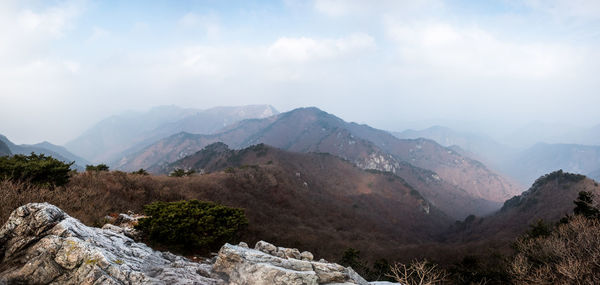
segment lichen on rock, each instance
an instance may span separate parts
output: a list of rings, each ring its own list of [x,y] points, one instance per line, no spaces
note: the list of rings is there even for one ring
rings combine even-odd
[[[45,203],[32,203],[23,206],[14,211],[7,222],[0,230],[0,283],[54,284],[224,284],[220,280],[199,274],[199,272],[211,272],[203,268],[211,265],[192,262],[182,257],[153,250],[144,244],[136,242],[127,236],[110,230],[87,227],[55,206]]]
[[[13,212],[4,226],[0,230],[0,284],[197,284],[218,285],[222,284],[243,285],[267,285],[287,284],[291,285],[334,284],[378,284],[367,282],[353,270],[324,260],[315,261],[312,253],[292,248],[279,247],[260,240],[252,250],[243,242],[238,245],[225,244],[220,250],[216,258],[195,262],[168,252],[155,251],[144,244],[136,242],[127,235],[133,221],[129,216],[124,215],[118,225],[105,225],[103,229],[88,227],[71,217],[55,206],[45,203],[32,203],[20,207]]]

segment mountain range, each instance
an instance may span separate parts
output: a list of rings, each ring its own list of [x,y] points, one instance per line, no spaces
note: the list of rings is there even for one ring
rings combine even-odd
[[[153,108],[146,112],[129,112],[109,117],[99,122],[74,139],[66,143],[66,147],[75,153],[95,163],[104,163],[108,164],[119,159],[126,154],[134,152],[161,138],[181,132],[209,134],[237,121],[250,118],[263,118],[279,113],[270,105],[250,105],[235,107],[217,107],[204,110],[178,107],[174,106],[161,106]]]
[[[435,126],[421,130],[413,130],[411,129],[400,132],[393,132],[392,134],[397,137],[403,139],[413,139],[424,138],[433,140],[443,146],[448,147],[466,156],[471,157],[484,163],[495,169],[503,169],[505,164],[515,156],[518,150],[507,145],[501,143],[486,135],[457,131],[447,127],[441,126]]]
[[[487,240],[511,240],[528,230],[530,226],[540,220],[548,224],[554,224],[567,215],[572,214],[575,206],[573,202],[578,196],[579,191],[588,191],[594,193],[597,198],[600,193],[600,187],[597,182],[582,175],[569,173],[559,170],[539,177],[529,190],[506,201],[500,210],[492,215],[482,218],[471,218],[460,224],[463,228],[460,234],[461,241]]]
[[[480,160],[493,169],[510,177],[522,185],[530,185],[540,176],[559,169],[569,172],[583,174],[595,179],[600,178],[600,146],[596,145],[569,144],[563,143],[545,143],[539,142],[529,147],[522,149],[513,148],[498,142],[487,136],[458,132],[448,128],[438,126],[418,131],[410,130],[393,134],[401,138],[424,138],[431,139],[465,156]],[[563,138],[564,141],[575,140],[592,142],[594,128],[586,130],[580,130],[571,139]]]
[[[537,144],[525,149],[516,149],[484,135],[456,131],[442,126],[436,126],[423,130],[411,130],[393,133],[373,128],[367,125],[348,122],[314,107],[296,109],[280,114],[270,105],[251,105],[236,107],[220,107],[204,110],[165,106],[157,107],[145,112],[129,112],[103,120],[63,147],[46,142],[33,145],[16,145],[4,137],[0,137],[11,153],[43,153],[68,162],[75,161],[79,169],[92,162],[103,162],[116,169],[131,171],[143,168],[155,173],[168,173],[183,159],[200,155],[204,148],[214,143],[222,142],[233,150],[243,149],[253,145],[263,144],[285,151],[304,153],[328,153],[348,161],[360,168],[393,173],[416,190],[433,206],[455,219],[462,219],[469,215],[485,216],[500,208],[505,201],[518,194],[540,176],[558,169],[588,175],[592,178],[600,178],[600,147],[571,144]],[[199,171],[211,171],[210,166],[181,164]],[[588,134],[589,141],[594,136]]]
[[[6,144],[5,142],[0,140],[0,156],[5,156],[12,155],[12,154],[9,148]]]
[[[159,172],[170,163],[190,155],[215,142],[223,142],[236,150],[261,143],[293,152],[321,152],[335,155],[349,161],[362,168],[393,172],[418,189],[432,203],[452,216],[461,218],[471,213],[484,214],[497,209],[503,201],[519,193],[519,188],[501,176],[487,169],[482,163],[463,156],[430,140],[401,140],[384,131],[353,123],[348,123],[339,118],[315,108],[301,108],[262,119],[249,119],[233,124],[214,134],[208,135],[181,133],[162,139],[136,153],[125,157],[115,165],[118,169],[133,170],[144,168]]]
[[[407,242],[430,241],[434,240],[454,220],[433,205],[414,188],[401,178],[391,173],[372,170],[364,170],[336,156],[325,153],[303,153],[286,151],[263,144],[254,145],[240,150],[234,150],[222,143],[215,143],[194,154],[186,157],[170,165],[172,169],[178,168],[187,169],[201,169],[203,174],[214,176],[218,173],[226,173],[230,175],[249,175],[248,179],[267,185],[267,188],[280,189],[271,195],[309,196],[310,204],[322,204],[324,209],[330,209],[330,214],[344,212],[349,210],[362,217],[356,223],[364,222],[375,231],[393,236],[397,240]],[[346,209],[333,210],[333,206],[338,203],[347,204]],[[382,224],[375,221],[387,221]],[[325,206],[329,202],[331,206]]]
[[[526,148],[538,143],[560,144],[600,145],[600,124],[587,127],[583,127],[571,125],[559,122],[546,123],[540,122],[532,122],[501,138],[502,141],[508,144],[521,149]]]
[[[539,143],[521,152],[512,163],[511,169],[509,174],[522,181],[532,181],[540,176],[558,169],[570,172],[594,176],[594,172],[600,170],[600,146],[593,146],[570,144],[553,144]]]
[[[12,154],[23,154],[28,155],[32,153],[42,154],[51,156],[66,163],[75,162],[75,168],[81,170],[89,163],[86,159],[80,157],[72,153],[64,147],[52,144],[53,143],[45,142],[31,145],[25,144],[17,145],[10,141],[6,136],[0,135],[0,140],[3,144],[7,146],[11,153]]]

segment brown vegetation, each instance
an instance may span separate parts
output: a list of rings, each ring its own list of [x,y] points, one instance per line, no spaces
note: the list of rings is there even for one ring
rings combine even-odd
[[[504,200],[519,193],[522,189],[478,162],[463,156],[430,140],[401,140],[384,131],[365,126],[346,122],[332,115],[315,108],[302,108],[263,119],[247,120],[231,125],[219,133],[208,135],[182,133],[165,138],[143,149],[120,160],[119,168],[131,171],[143,167],[153,171],[166,163],[171,163],[186,155],[191,155],[214,142],[223,142],[235,149],[245,148],[253,144],[261,143],[295,152],[318,152],[329,153],[348,160],[361,167],[392,171],[422,191],[423,195],[455,218],[461,219],[470,214],[488,214],[497,209]]]
[[[487,240],[503,240],[507,244],[521,234],[528,230],[529,225],[534,224],[541,219],[548,223],[555,223],[567,215],[573,213],[574,206],[573,202],[581,191],[587,191],[595,194],[600,193],[600,188],[596,182],[590,179],[586,179],[585,176],[556,171],[539,178],[529,190],[506,201],[504,205],[500,211],[488,217],[469,219],[455,225],[457,229],[456,234],[451,236],[451,240],[465,242]]]
[[[296,176],[296,172],[275,164],[243,167],[215,173],[187,177],[147,176],[116,172],[87,172],[74,175],[66,186],[50,189],[6,181],[0,183],[0,220],[5,221],[12,210],[28,202],[50,202],[89,225],[101,226],[106,215],[130,211],[141,212],[144,205],[157,201],[173,201],[195,199],[216,202],[228,206],[245,209],[249,222],[248,230],[242,238],[250,243],[263,239],[282,246],[302,248],[330,260],[337,260],[346,248],[353,247],[361,250],[366,261],[382,257],[405,256],[397,246],[435,240],[435,233],[445,229],[445,222],[432,207],[431,214],[426,214],[422,207],[423,200],[400,181],[383,174],[365,172],[334,157],[330,157],[344,166],[334,168],[324,179],[318,179],[300,169],[301,177]],[[421,256],[421,252],[414,249],[414,257]],[[347,179],[353,176],[357,181]]]
[[[395,263],[391,268],[391,273],[389,276],[393,277],[399,283],[407,285],[432,285],[439,284],[447,280],[449,275],[445,270],[440,268],[436,265],[430,263],[426,260],[418,261],[416,260],[407,265],[399,263]]]
[[[578,215],[570,219],[568,223],[559,225],[549,236],[543,236],[531,239],[526,237],[518,239],[515,245],[517,254],[511,264],[510,269],[516,284],[600,284],[600,222],[596,219],[589,219]]]
[[[535,224],[530,233],[518,241],[516,258],[509,246],[516,236],[523,233],[531,222],[545,217],[551,223],[573,210],[573,201],[580,191],[598,192],[598,186],[590,180],[558,172],[544,177],[525,195],[506,204],[502,212],[484,219],[472,217],[457,225],[454,238],[443,241],[439,238],[447,228],[449,220],[400,178],[389,173],[362,170],[332,155],[289,153],[260,145],[243,153],[235,152],[208,161],[217,169],[225,167],[222,171],[182,177],[139,175],[120,172],[89,172],[74,174],[65,186],[52,188],[8,181],[0,181],[0,220],[5,221],[13,209],[28,202],[50,202],[89,225],[100,226],[107,215],[129,211],[141,212],[144,205],[157,201],[204,200],[244,209],[250,226],[241,238],[251,243],[264,239],[286,247],[297,247],[333,261],[338,261],[345,249],[354,248],[362,253],[358,264],[375,268],[378,264],[373,261],[383,258],[391,261],[406,262],[415,259],[428,258],[446,269],[454,283],[465,284],[478,283],[501,284],[512,279],[517,283],[543,282],[570,283],[575,279],[584,283],[596,282],[600,252],[600,226],[596,220],[574,220],[555,231],[542,229],[542,223]],[[427,275],[435,280],[444,279],[427,265],[414,263],[394,268],[395,277],[399,279],[417,276],[421,283]],[[592,206],[591,200],[580,198],[578,203]],[[542,279],[550,272],[555,273],[554,279]],[[506,231],[500,236],[496,234],[498,230]],[[246,165],[251,161],[261,165]]]

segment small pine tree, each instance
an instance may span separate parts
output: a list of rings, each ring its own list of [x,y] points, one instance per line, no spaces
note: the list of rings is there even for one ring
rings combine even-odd
[[[180,177],[189,176],[195,173],[195,172],[193,169],[187,170],[188,171],[178,168],[174,170],[168,175],[171,177]]]
[[[109,171],[109,167],[105,164],[99,164],[95,166],[93,165],[86,165],[86,171]]]
[[[600,217],[600,210],[595,206],[594,197],[594,193],[587,191],[581,191],[578,196],[574,203],[576,206],[574,209],[574,215],[581,215],[587,218],[592,218],[596,219]]]
[[[347,248],[344,252],[340,261],[339,264],[349,267],[351,267],[358,273],[363,276],[369,275],[369,269],[366,262],[360,260],[360,251],[356,249],[352,248]]]
[[[132,172],[132,174],[141,175],[146,176],[144,175],[149,175],[149,173],[145,170],[142,168],[136,171]]]
[[[0,180],[14,180],[28,182],[39,185],[50,186],[61,186],[67,184],[70,178],[70,167],[75,162],[65,163],[54,158],[43,154],[39,154],[31,153],[29,156],[18,154],[11,157],[5,156],[0,156]]]
[[[175,250],[187,252],[217,250],[226,242],[234,242],[238,236],[248,225],[248,221],[242,209],[232,208],[209,202],[190,200],[191,201],[167,202],[155,202],[144,206],[144,212],[149,217],[140,219],[137,227],[151,242],[155,242]]]
[[[538,219],[535,223],[530,225],[530,230],[526,233],[526,237],[529,238],[548,237],[552,232],[552,225],[545,223],[543,219]]]

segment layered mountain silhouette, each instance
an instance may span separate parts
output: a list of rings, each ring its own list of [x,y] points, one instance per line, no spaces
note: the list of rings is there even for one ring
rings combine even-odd
[[[518,150],[499,142],[488,136],[484,135],[457,131],[447,127],[441,126],[434,126],[429,128],[421,130],[406,130],[402,132],[395,132],[392,134],[401,139],[413,139],[424,138],[433,140],[443,146],[448,147],[464,155],[480,161],[495,169],[502,170],[507,163],[517,155]]]
[[[80,136],[64,145],[75,153],[96,163],[109,163],[118,159],[127,154],[137,151],[159,139],[181,132],[208,134],[212,133],[228,125],[244,119],[253,118],[264,118],[278,113],[271,105],[251,105],[235,107],[219,107],[203,110],[182,108],[174,106],[164,106],[156,107],[146,112],[130,112],[110,117],[99,122],[86,131]]]
[[[1,141],[0,139],[0,156],[7,156],[12,155],[12,154],[9,148],[4,141]]]
[[[527,191],[506,201],[501,209],[493,215],[483,218],[471,218],[460,224],[464,229],[459,237],[464,241],[487,239],[502,240],[511,240],[528,230],[529,226],[541,219],[546,223],[552,224],[557,222],[568,214],[572,214],[575,206],[573,202],[578,196],[579,191],[588,191],[594,193],[597,197],[600,193],[600,188],[597,182],[583,175],[564,172],[560,170],[539,177]]]
[[[521,152],[511,163],[508,174],[525,183],[530,183],[543,174],[558,169],[563,169],[564,171],[582,174],[597,178],[594,174],[600,169],[600,146],[591,146],[572,144],[553,144],[539,143]]]
[[[446,127],[435,126],[421,131],[409,130],[393,134],[401,138],[424,138],[431,139],[465,156],[479,160],[513,179],[522,185],[530,185],[540,176],[558,169],[562,169],[568,172],[583,174],[595,179],[600,178],[600,146],[592,145],[557,143],[538,143],[522,150],[514,149],[485,136],[458,132]],[[566,141],[584,141],[593,142],[597,134],[593,133],[596,128],[574,131],[574,135],[569,138],[560,139]]]
[[[362,168],[393,172],[418,189],[429,200],[441,209],[456,217],[462,217],[472,213],[484,214],[493,211],[505,200],[520,192],[517,186],[487,168],[480,162],[463,156],[430,140],[421,139],[413,140],[401,140],[384,131],[378,130],[365,125],[345,122],[339,118],[315,108],[302,108],[266,118],[245,120],[231,125],[213,135],[199,135],[187,133],[180,133],[158,141],[136,153],[125,157],[115,165],[118,169],[135,170],[141,168],[158,169],[198,151],[210,144],[217,142],[223,142],[233,148],[238,149],[261,143],[286,150],[298,152],[321,152],[335,155],[349,161]]]
[[[48,142],[44,142],[36,144],[31,145],[25,144],[17,145],[10,141],[6,136],[0,135],[0,139],[9,149],[12,154],[23,154],[28,155],[32,153],[41,154],[53,157],[64,162],[70,163],[71,162],[75,162],[74,168],[82,170],[89,162],[86,160],[72,153],[64,147],[52,144]]]

